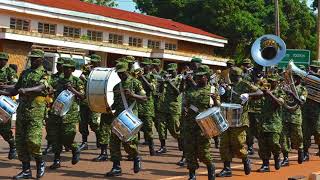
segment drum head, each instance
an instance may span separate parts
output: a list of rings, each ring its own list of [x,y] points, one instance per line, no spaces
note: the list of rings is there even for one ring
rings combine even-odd
[[[207,117],[213,113],[219,112],[220,110],[220,108],[216,107],[212,107],[214,108],[211,108],[203,112],[202,112],[196,116],[196,120],[205,118],[206,117]]]
[[[121,80],[118,75],[115,71],[114,69],[113,69],[110,74],[108,79],[107,80],[107,86],[106,90],[107,102],[110,107],[111,107],[114,102],[114,95],[113,90],[116,85],[121,82]]]
[[[226,103],[222,103],[221,106],[221,107],[225,108],[234,109],[240,109],[243,107],[239,104]]]

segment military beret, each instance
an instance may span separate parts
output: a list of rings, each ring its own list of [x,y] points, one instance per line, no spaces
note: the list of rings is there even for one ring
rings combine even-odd
[[[59,64],[64,64],[64,59],[66,58],[63,57],[59,57],[56,63]]]
[[[39,49],[33,49],[28,57],[33,58],[33,57],[36,58],[44,58],[44,51],[43,51]]]
[[[242,69],[238,67],[235,67],[230,70],[230,74],[240,76],[242,76],[243,70]]]
[[[126,56],[125,58],[128,63],[131,63],[135,61],[135,58],[132,56]]]
[[[66,67],[75,67],[76,65],[75,59],[74,61],[72,58],[63,58],[64,61],[63,66]]]
[[[152,64],[155,65],[160,65],[161,64],[161,60],[159,59],[152,59]]]
[[[202,63],[202,59],[197,57],[193,57],[191,60],[191,62],[200,63]]]
[[[247,58],[248,59],[244,59],[242,63],[243,64],[251,64],[251,60]]]
[[[231,59],[227,61],[227,64],[230,64],[235,65],[235,61]]]
[[[177,70],[177,66],[178,67],[176,63],[169,63],[167,67],[167,71],[173,71]]]
[[[96,54],[92,54],[90,57],[90,60],[93,62],[100,62],[102,58],[100,58],[102,57]]]
[[[148,65],[152,64],[151,60],[148,58],[144,58],[142,62],[141,63],[141,64]]]
[[[116,64],[116,72],[124,72],[128,70],[128,63],[122,62],[120,62]]]
[[[201,65],[197,70],[196,74],[194,74],[198,76],[199,75],[204,75],[211,74],[211,70],[209,66],[205,65]]]
[[[6,60],[10,59],[9,58],[8,54],[4,52],[0,52],[0,59]]]

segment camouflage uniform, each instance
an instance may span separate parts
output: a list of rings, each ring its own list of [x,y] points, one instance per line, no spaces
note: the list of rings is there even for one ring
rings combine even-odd
[[[284,108],[283,111],[283,128],[281,141],[282,145],[282,149],[283,153],[287,155],[290,151],[290,147],[294,148],[293,149],[302,151],[303,147],[303,143],[302,122],[302,117],[301,108],[299,105],[298,109],[293,112],[291,112]],[[307,96],[307,89],[300,84],[300,85],[296,86],[296,88],[298,95],[301,99],[303,101],[305,101]],[[284,100],[287,102],[287,99]],[[305,97],[303,98],[300,97]]]
[[[11,68],[7,66],[4,66],[4,67],[0,69],[0,83],[6,85],[14,85],[17,81],[17,76],[15,71]],[[8,142],[10,147],[10,151],[14,150],[15,152],[15,142],[14,138],[13,133],[11,130],[11,121],[8,122],[4,124],[0,123],[0,134],[3,138],[4,140]],[[0,53],[0,59],[2,59],[8,61],[8,55],[5,53]],[[15,157],[10,157],[10,153],[9,155],[9,159],[11,159]]]
[[[306,103],[302,106],[303,126],[303,141],[304,151],[306,151],[307,152],[311,145],[311,138],[312,134],[314,136],[315,144],[320,145],[320,103],[317,102],[308,98],[307,99]]]
[[[100,134],[99,141],[102,146],[103,145],[108,145],[110,141],[111,133],[111,124],[115,117],[114,116],[112,113],[102,113],[101,116],[100,125],[98,131],[99,129],[99,136]]]

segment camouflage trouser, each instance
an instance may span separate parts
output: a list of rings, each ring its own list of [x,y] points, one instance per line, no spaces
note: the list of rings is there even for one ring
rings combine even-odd
[[[43,120],[44,116],[45,106],[38,105],[37,107],[31,107],[27,106],[21,102],[17,110],[16,131],[16,144],[18,156],[19,160],[23,162],[29,162],[31,159],[31,155],[35,158],[40,158],[42,155],[41,148],[42,140],[42,136]]]
[[[157,111],[155,112],[155,116],[153,120],[155,125],[155,127],[157,131],[159,138],[160,139],[167,139],[167,130],[166,126],[162,126],[164,125],[159,121],[164,118],[160,117],[163,116],[163,112]],[[166,129],[161,129],[161,128],[165,128]]]
[[[303,140],[302,125],[289,123],[285,122],[283,126],[283,130],[281,136],[281,141],[280,139],[282,151],[285,154],[290,152],[290,148],[292,148],[296,150],[302,150],[303,148]]]
[[[259,136],[258,140],[259,148],[259,155],[262,160],[269,160],[271,156],[271,152],[275,157],[275,155],[279,155],[281,153],[280,138],[280,133],[270,132],[266,132],[268,133],[260,133]]]
[[[54,117],[55,115],[51,113],[48,113],[48,118],[46,118],[46,133],[47,131],[46,139],[48,143],[48,144],[52,144],[55,138],[56,132],[55,128],[54,130],[55,125],[55,121]]]
[[[88,105],[80,105],[80,115],[79,130],[82,136],[86,137],[90,134],[89,133],[88,125],[90,125],[91,130],[96,133],[98,128],[99,128],[99,124],[97,121],[97,114],[91,111]]]
[[[247,150],[245,146],[246,140],[246,131],[247,127],[243,126],[245,127],[231,127],[227,130],[221,134],[220,146],[220,150],[221,160],[224,161],[232,161],[232,158],[235,157],[243,159],[247,157]]]
[[[110,140],[111,132],[111,124],[114,118],[114,115],[110,113],[108,114],[104,113],[100,115],[102,116],[101,117],[100,124],[98,131],[99,133],[98,137],[100,144],[104,144],[105,145],[109,144]]]
[[[211,144],[210,142],[210,138],[207,138],[201,135],[201,130],[194,120],[188,119],[188,121],[185,121],[183,126],[184,142],[183,148],[187,162],[188,169],[191,170],[195,170],[199,168],[198,159],[205,164],[208,165],[212,162],[212,158],[210,152],[210,148]]]
[[[180,139],[180,114],[172,113],[168,112],[164,112],[161,116],[158,117],[159,123],[159,139],[161,140],[166,139],[163,137],[166,137],[166,133],[167,129],[168,129],[172,137],[176,139]]]
[[[146,116],[140,115],[140,117],[139,117],[142,121],[143,123],[142,130],[144,134],[145,140],[148,141],[154,140],[153,139],[153,121],[154,117],[150,116]]]
[[[246,134],[247,132],[246,142],[248,146],[252,146],[254,143],[254,138],[256,137],[257,139],[257,133],[258,135],[257,128],[258,130],[257,125],[259,121],[259,113],[250,113],[248,114],[249,118],[249,129],[248,127]]]
[[[318,145],[320,145],[320,110],[319,112],[315,111],[311,111],[311,109],[307,109],[305,112],[304,110],[302,114],[303,118],[302,126],[303,134],[303,145],[305,150],[309,149],[311,145],[311,137],[313,134],[315,142]],[[318,107],[308,107],[311,108],[320,108]]]
[[[10,121],[4,124],[2,123],[0,123],[0,134],[3,138],[4,140],[8,142],[9,140],[13,140],[14,139],[13,132],[11,130],[11,119]]]
[[[127,142],[123,142],[118,138],[116,134],[112,133],[111,132],[110,147],[111,162],[116,162],[121,161],[122,157],[121,152],[121,144],[122,144],[126,153],[128,153],[129,157],[130,158],[134,158],[138,156],[138,139],[136,134],[136,137],[132,140]]]
[[[76,133],[76,123],[63,123],[63,119],[61,117],[54,115],[53,116],[54,121],[55,119],[55,123],[52,123],[55,134],[53,142],[53,152],[59,154],[62,152],[62,146],[69,148],[73,151],[76,151],[78,147],[78,144],[75,142],[74,141]]]

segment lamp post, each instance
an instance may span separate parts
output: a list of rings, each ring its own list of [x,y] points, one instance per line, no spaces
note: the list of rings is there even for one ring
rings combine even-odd
[[[320,4],[320,0],[318,0],[318,12],[317,27],[317,61],[320,61],[320,18],[319,20],[320,16],[319,12]]]

